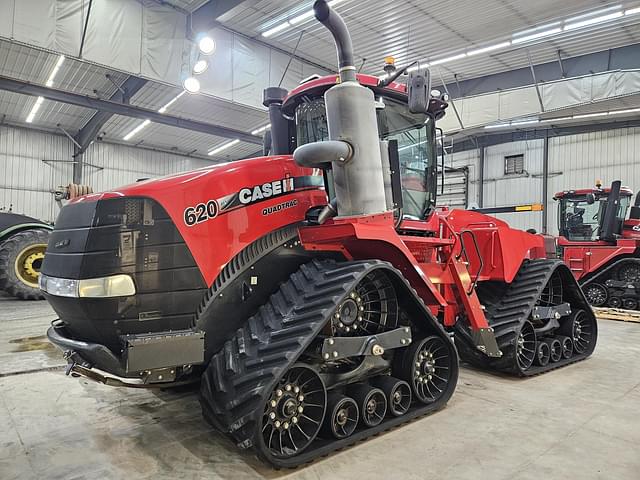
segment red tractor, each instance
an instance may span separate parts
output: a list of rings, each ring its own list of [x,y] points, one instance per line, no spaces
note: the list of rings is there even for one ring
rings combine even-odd
[[[434,125],[447,108],[445,98],[431,94],[428,70],[411,72],[406,86],[395,81],[407,68],[391,72],[384,78],[356,74],[349,32],[340,16],[323,0],[314,3],[315,17],[331,31],[338,49],[339,75],[310,80],[288,93],[275,87],[264,92],[272,125],[267,157],[212,166],[78,199],[61,209],[42,268],[41,287],[60,318],[48,331],[48,338],[65,352],[69,372],[114,385],[166,387],[201,379],[200,399],[205,419],[243,448],[253,448],[262,459],[280,468],[298,465],[445,406],[457,385],[459,348],[462,358],[488,369],[524,376],[541,373],[588,357],[596,347],[597,321],[570,270],[558,259],[547,259],[545,238],[509,228],[505,223],[475,212],[436,209],[437,159]]]
[[[554,198],[559,202],[559,237],[557,243],[560,255],[581,285],[590,304],[596,307],[604,306],[637,310],[640,304],[640,260],[639,256],[640,234],[640,195],[637,196],[628,219],[627,214],[634,193],[626,187],[621,187],[621,181],[614,181],[610,188],[602,188],[598,183],[595,188],[565,191],[557,193]]]

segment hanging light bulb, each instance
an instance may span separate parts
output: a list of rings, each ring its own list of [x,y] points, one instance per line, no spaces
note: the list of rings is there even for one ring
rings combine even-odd
[[[196,78],[192,77],[187,77],[183,82],[183,86],[186,91],[193,94],[199,92],[200,88],[200,83]]]
[[[199,39],[198,43],[198,47],[201,53],[205,55],[209,55],[213,54],[216,48],[216,44],[213,38],[206,35]]]
[[[208,69],[209,63],[207,60],[201,59],[196,62],[193,67],[193,73],[196,75],[202,74],[204,72]]]

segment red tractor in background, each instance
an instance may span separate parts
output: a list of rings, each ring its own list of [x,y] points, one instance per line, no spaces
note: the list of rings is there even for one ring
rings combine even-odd
[[[595,188],[565,191],[557,193],[553,198],[559,202],[559,237],[557,243],[559,255],[565,262],[581,285],[590,304],[595,307],[605,306],[633,310],[638,310],[640,305],[640,195],[636,196],[635,204],[631,208],[629,219],[626,219],[633,193],[629,188],[621,186],[621,181],[614,181],[610,188],[603,188],[598,181]]]
[[[571,272],[555,255],[554,243],[477,212],[435,208],[438,174],[434,123],[445,114],[446,98],[432,95],[428,70],[412,71],[406,85],[394,81],[408,69],[390,70],[384,78],[356,74],[350,35],[341,17],[323,0],[314,3],[315,17],[331,31],[338,49],[339,75],[309,80],[290,92],[275,87],[264,92],[272,124],[265,157],[212,166],[77,199],[61,209],[42,268],[41,287],[59,317],[48,331],[48,338],[62,349],[69,362],[68,372],[115,386],[168,387],[201,379],[200,399],[205,419],[243,448],[253,448],[262,459],[281,468],[299,465],[444,406],[455,390],[458,374],[458,348],[462,358],[484,368],[521,376],[537,374],[584,359],[593,352],[597,339],[596,319]]]

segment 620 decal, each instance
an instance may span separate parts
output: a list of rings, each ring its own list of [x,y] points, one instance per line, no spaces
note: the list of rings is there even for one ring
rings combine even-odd
[[[209,200],[206,204],[204,203],[197,204],[196,206],[186,208],[184,212],[184,223],[188,226],[192,226],[214,218],[218,215],[219,210],[218,203],[214,200]]]

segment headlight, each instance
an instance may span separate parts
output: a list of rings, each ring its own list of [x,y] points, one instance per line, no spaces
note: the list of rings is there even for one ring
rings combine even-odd
[[[113,297],[130,296],[136,293],[135,285],[132,278],[128,275],[122,274],[98,278],[77,280],[52,277],[42,274],[39,280],[41,289],[46,292],[52,295],[67,297],[98,298],[106,298]]]
[[[40,289],[53,295],[67,297],[77,297],[78,285],[78,280],[50,277],[40,273],[39,279]]]

